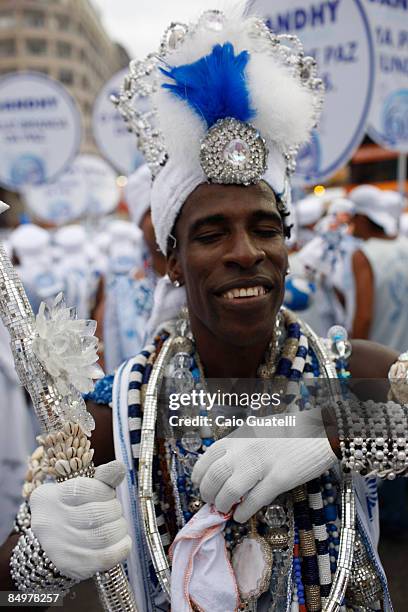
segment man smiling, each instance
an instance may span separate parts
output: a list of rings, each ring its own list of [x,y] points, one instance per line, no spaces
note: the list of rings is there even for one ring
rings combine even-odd
[[[317,401],[316,410],[295,406],[296,427],[287,427],[283,436],[268,437],[263,427],[243,425],[227,436],[221,426],[197,425],[179,440],[171,426],[168,437],[160,436],[155,419],[165,419],[159,400],[161,388],[170,394],[202,391],[208,378],[277,380],[287,390],[292,383],[342,376],[385,378],[397,355],[371,343],[349,344],[342,328],[332,330],[329,347],[282,305],[288,258],[284,237],[288,235],[290,207],[288,177],[293,170],[296,153],[314,126],[321,106],[322,88],[313,59],[305,57],[299,41],[273,35],[261,21],[207,11],[194,25],[172,24],[164,36],[158,57],[149,56],[145,62],[133,64],[119,107],[135,131],[155,177],[152,190],[152,216],[159,248],[167,257],[169,277],[159,282],[156,294],[156,311],[164,317],[153,316],[156,330],[143,352],[120,367],[114,379],[98,382],[94,396],[97,425],[94,441],[96,463],[100,463],[93,480],[82,478],[37,487],[30,499],[32,534],[62,575],[79,581],[126,559],[129,578],[139,612],[154,610],[232,612],[239,610],[340,611],[345,597],[348,608],[391,610],[386,581],[376,550],[377,533],[375,483],[364,474],[392,478],[406,471],[406,413],[397,405],[370,406],[372,420],[365,405],[362,410],[329,395],[328,403],[335,406],[340,442],[335,435],[327,437]],[[30,580],[16,567],[22,545],[15,535],[5,547],[5,554],[15,546],[10,567],[18,588]],[[129,93],[142,97],[152,94],[156,111],[138,112]],[[118,462],[104,464],[115,456],[125,465],[127,479],[118,487],[125,471]],[[46,520],[52,506],[55,521]],[[112,419],[115,448],[111,449]],[[341,465],[332,448],[342,456]],[[116,486],[122,505],[115,497]]]
[[[248,187],[238,186],[201,185],[190,195],[182,209],[175,228],[176,247],[171,249],[168,259],[168,270],[172,280],[186,286],[186,290],[191,324],[196,340],[206,337],[201,358],[208,363],[208,353],[218,355],[217,364],[206,372],[209,377],[223,377],[222,364],[227,364],[228,372],[224,375],[250,378],[255,375],[273,333],[276,316],[282,303],[284,292],[284,283],[288,262],[287,250],[285,246],[283,221],[277,209],[274,193],[267,184],[262,182]]]

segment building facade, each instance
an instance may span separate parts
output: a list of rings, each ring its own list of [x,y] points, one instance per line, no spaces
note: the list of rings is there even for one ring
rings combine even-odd
[[[105,82],[116,72],[128,64],[129,59],[125,50],[110,39],[101,22],[99,15],[89,0],[0,0],[0,77],[10,72],[21,71],[39,71],[55,79],[63,84],[75,99],[81,111],[83,132],[81,152],[98,153],[92,134],[91,123],[92,108],[96,96]]]

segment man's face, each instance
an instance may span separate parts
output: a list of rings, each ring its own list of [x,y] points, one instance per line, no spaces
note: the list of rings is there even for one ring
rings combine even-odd
[[[275,317],[283,301],[285,275],[288,263],[282,223],[272,190],[264,183],[247,187],[218,185],[200,185],[189,197],[183,207],[175,227],[177,246],[168,257],[169,276],[185,284],[190,315],[193,326],[204,327],[218,338],[236,346],[250,346],[271,337],[274,327]]]

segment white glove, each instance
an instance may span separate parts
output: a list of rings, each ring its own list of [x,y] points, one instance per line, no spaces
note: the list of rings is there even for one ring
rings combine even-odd
[[[296,417],[297,427],[286,427],[284,432],[278,434],[263,426],[251,427],[244,425],[225,438],[214,443],[197,462],[192,474],[193,483],[200,488],[201,498],[208,503],[213,503],[220,512],[227,513],[238,503],[233,516],[236,521],[244,523],[262,507],[271,503],[278,495],[319,476],[333,465],[337,459],[326,436],[321,418],[316,419],[306,411]],[[266,437],[268,434],[288,437]],[[291,435],[305,437],[289,437]]]
[[[123,479],[125,472],[124,465],[117,460],[96,468],[94,478],[79,477],[60,483],[47,483],[40,486],[30,496],[31,520],[31,527],[46,554],[62,574],[81,581],[92,576],[97,572],[106,571],[127,558],[132,543],[127,531],[126,522],[122,515],[122,508],[116,497],[115,489]]]

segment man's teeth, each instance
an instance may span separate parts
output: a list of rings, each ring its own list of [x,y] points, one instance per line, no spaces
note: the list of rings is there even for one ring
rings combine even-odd
[[[233,299],[251,297],[256,297],[264,295],[268,292],[263,286],[255,286],[257,287],[242,288],[238,288],[230,290],[222,294],[222,297],[228,299]]]

